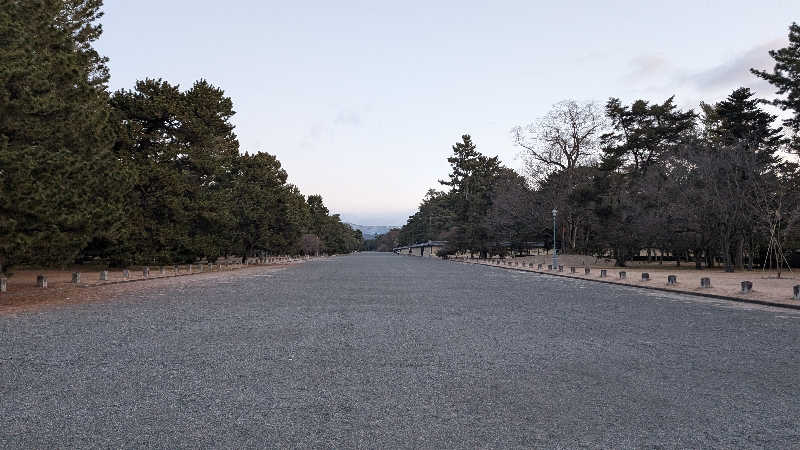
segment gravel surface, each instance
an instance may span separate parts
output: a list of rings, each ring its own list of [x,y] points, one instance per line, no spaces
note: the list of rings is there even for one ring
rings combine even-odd
[[[130,293],[108,302],[71,305],[0,318],[0,446],[16,448],[75,447],[561,447],[756,447],[783,448],[800,446],[800,316],[797,312],[479,266],[383,254],[361,254],[262,272],[252,271],[223,280],[206,280]]]

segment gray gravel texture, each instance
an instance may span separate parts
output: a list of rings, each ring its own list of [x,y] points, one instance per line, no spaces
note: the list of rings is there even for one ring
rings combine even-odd
[[[800,316],[797,312],[492,268],[386,254],[360,254],[242,276],[221,284],[207,279],[181,287],[158,288],[106,302],[56,308],[0,319],[0,334],[4,349],[0,358],[0,446],[15,448],[78,447],[368,447],[613,447],[800,448]]]

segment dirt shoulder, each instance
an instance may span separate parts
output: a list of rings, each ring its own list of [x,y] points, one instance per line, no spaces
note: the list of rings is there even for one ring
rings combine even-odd
[[[259,265],[245,265],[215,266],[214,271],[210,271],[207,265],[201,273],[195,264],[193,268],[193,273],[189,273],[188,266],[181,265],[176,275],[175,266],[165,267],[164,273],[157,267],[150,269],[150,276],[145,279],[142,271],[130,272],[126,280],[122,270],[109,270],[107,280],[101,282],[99,270],[81,272],[81,283],[72,283],[72,272],[61,270],[27,270],[16,272],[8,281],[8,291],[0,294],[0,314],[14,314],[35,311],[50,307],[112,300],[120,295],[140,292],[148,289],[183,285],[211,279],[222,279],[249,273],[281,269],[290,265],[302,263],[309,260],[289,260],[276,263]],[[47,289],[38,287],[36,281],[39,275],[46,276],[48,283]]]
[[[534,257],[507,259],[500,261],[500,267],[509,268],[581,279],[648,288],[655,288],[677,292],[747,301],[754,301],[800,308],[800,301],[793,299],[793,286],[800,285],[800,272],[783,272],[780,279],[775,272],[758,270],[729,273],[717,269],[701,270],[686,267],[642,265],[625,268],[613,267],[606,265],[579,264],[582,261],[573,261],[567,258],[559,258],[564,267],[564,272],[547,270],[548,264],[552,264],[552,257]],[[752,281],[752,291],[748,293],[741,293],[741,281]],[[700,288],[700,278],[711,278],[711,288]],[[498,261],[463,260],[469,262],[496,266]],[[674,285],[667,285],[668,275],[675,275],[678,282]],[[649,281],[642,281],[642,273],[649,273]],[[620,279],[620,271],[626,272],[626,279]],[[606,277],[601,277],[601,270],[606,270]],[[543,270],[538,270],[538,264],[543,264]],[[576,267],[576,273],[571,273],[571,267]],[[590,267],[590,273],[585,273],[585,267]]]

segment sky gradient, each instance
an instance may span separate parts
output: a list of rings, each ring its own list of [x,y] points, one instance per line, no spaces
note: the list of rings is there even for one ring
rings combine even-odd
[[[767,50],[786,45],[789,23],[800,20],[800,1],[542,2],[528,1],[486,2],[307,2],[171,0],[106,1],[99,51],[110,58],[111,89],[131,89],[137,79],[161,78],[188,88],[201,77],[224,89],[238,111],[233,120],[243,151],[265,151],[276,155],[303,194],[321,194],[329,208],[348,222],[370,225],[401,225],[416,208],[425,192],[448,174],[447,156],[462,134],[470,133],[482,153],[499,156],[506,165],[518,169],[521,164],[509,132],[513,126],[527,124],[545,113],[554,103],[566,99],[604,102],[613,95],[627,102],[640,98],[661,102],[674,93],[679,106],[695,108],[701,100],[714,103],[741,85],[751,87],[762,97],[772,96],[772,89],[749,74],[749,67],[772,68]]]

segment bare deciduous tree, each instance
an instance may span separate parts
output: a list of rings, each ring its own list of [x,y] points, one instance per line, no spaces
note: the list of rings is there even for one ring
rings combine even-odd
[[[301,250],[305,255],[318,256],[322,247],[322,243],[321,239],[317,236],[313,234],[305,234],[301,236],[299,245]]]
[[[577,167],[590,164],[599,151],[600,137],[606,125],[604,113],[594,102],[580,104],[573,100],[565,100],[554,105],[548,113],[536,121],[525,126],[517,126],[511,130],[516,145],[523,149],[522,156],[528,176],[536,184],[553,172],[564,171],[569,175]]]

